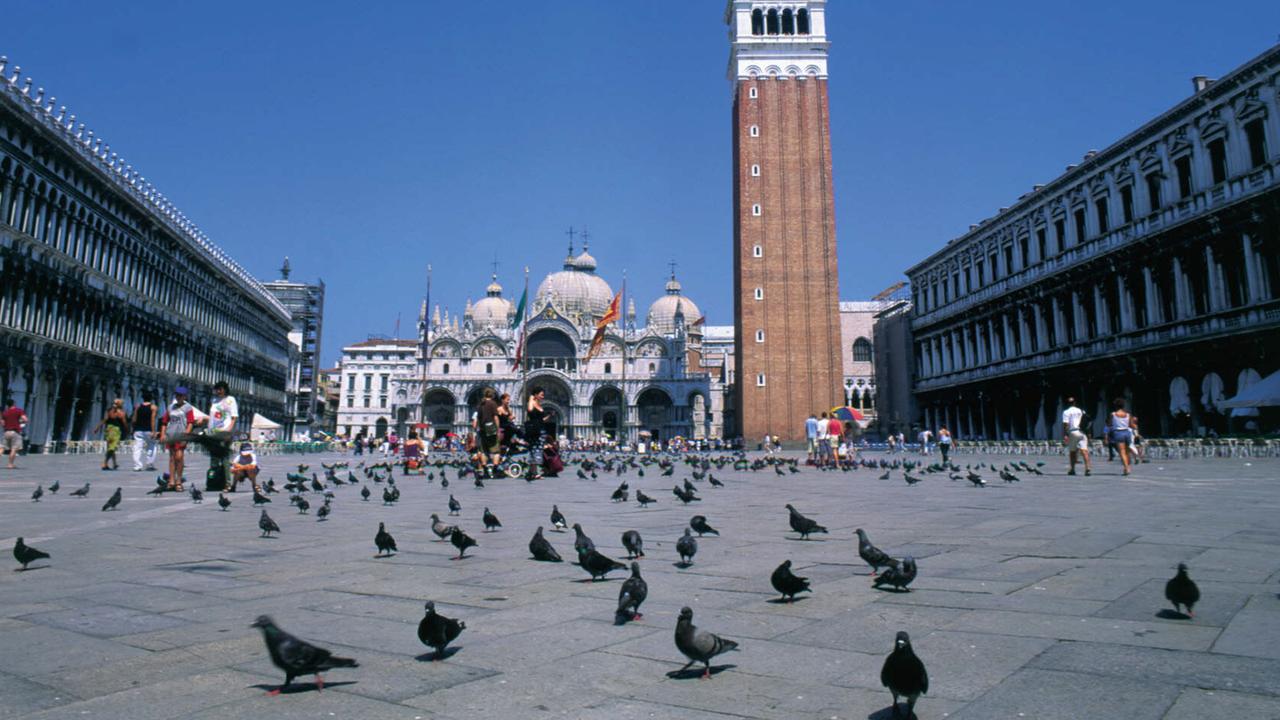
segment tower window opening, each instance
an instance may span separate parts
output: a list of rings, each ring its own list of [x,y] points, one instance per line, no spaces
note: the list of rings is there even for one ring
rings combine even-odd
[[[759,177],[761,173],[760,165],[756,164],[751,166],[751,176],[755,177]]]
[[[766,20],[767,35],[779,35],[779,14],[776,8],[768,10]]]
[[[752,216],[762,216],[762,207],[758,204],[754,204],[752,207]]]
[[[807,9],[802,8],[797,11],[796,16],[796,24],[798,34],[806,35],[810,33],[810,27],[809,14]]]
[[[755,341],[758,343],[763,343],[765,339],[765,332],[762,330],[757,330],[755,336]]]
[[[795,34],[795,27],[793,11],[789,8],[783,11],[781,25],[782,34],[791,35]]]
[[[757,376],[756,383],[758,387],[766,387],[766,375],[763,373],[759,373]]]
[[[764,300],[764,291],[762,287],[758,287],[754,289],[754,300]]]
[[[758,88],[754,86],[749,88],[748,95],[749,99],[754,99],[758,98]]]
[[[752,125],[749,129],[749,137],[759,137],[760,132],[758,125]]]
[[[758,36],[764,34],[764,15],[762,10],[757,8],[758,9],[753,10],[751,17],[751,34]]]
[[[758,258],[763,257],[763,249],[761,245],[755,245],[753,248],[753,257]]]

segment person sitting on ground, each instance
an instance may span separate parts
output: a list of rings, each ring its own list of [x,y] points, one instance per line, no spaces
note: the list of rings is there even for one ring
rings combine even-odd
[[[259,472],[259,466],[251,443],[245,442],[240,445],[238,454],[234,459],[230,468],[231,483],[228,492],[236,492],[238,484],[243,480],[248,480],[255,492],[261,492],[256,480]]]
[[[422,471],[423,465],[423,459],[426,453],[424,442],[420,439],[416,430],[410,430],[407,438],[402,445],[402,454],[404,461],[404,474],[407,475],[412,471]]]

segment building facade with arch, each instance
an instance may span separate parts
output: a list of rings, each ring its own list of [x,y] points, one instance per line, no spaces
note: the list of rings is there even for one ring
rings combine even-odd
[[[391,425],[402,432],[419,423],[429,423],[431,435],[470,433],[471,416],[485,387],[512,396],[517,419],[522,422],[524,401],[530,390],[546,390],[545,406],[554,411],[558,432],[572,439],[595,440],[609,437],[632,441],[645,437],[665,441],[672,438],[707,439],[724,437],[725,382],[719,373],[702,367],[703,316],[695,303],[686,296],[674,273],[639,324],[632,297],[619,320],[608,327],[601,350],[592,358],[587,358],[597,321],[605,314],[616,293],[596,271],[596,261],[586,249],[576,256],[571,249],[561,269],[543,278],[529,302],[527,327],[519,329],[515,303],[505,297],[495,276],[478,303],[468,302],[460,317],[422,304],[419,316],[419,338],[413,343],[413,367],[390,376]]]
[[[213,382],[225,380],[240,403],[243,428],[256,412],[278,419],[284,412],[289,359],[290,314],[256,279],[222,251],[149,182],[64,107],[0,57],[0,392],[27,410],[29,450],[54,451],[69,441],[85,440],[113,398],[122,398],[129,409],[149,390],[163,403],[175,385],[188,385],[193,403],[207,408]]]
[[[1275,370],[1280,339],[1280,48],[1278,44],[1218,80],[1193,78],[1194,94],[1103,150],[1089,152],[1057,178],[1033,189],[907,271],[912,286],[916,395],[927,426],[947,425],[961,437],[1056,439],[1065,397],[1074,396],[1099,432],[1113,398],[1125,397],[1147,435],[1220,432],[1232,427],[1232,417],[1217,404]]]

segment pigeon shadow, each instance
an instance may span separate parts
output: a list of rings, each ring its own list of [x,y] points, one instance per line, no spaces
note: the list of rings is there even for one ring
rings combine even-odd
[[[679,561],[678,562],[672,563],[673,567],[681,569],[686,569],[693,566],[693,562]]]
[[[791,541],[810,542],[827,542],[827,540],[823,539],[808,537],[808,538],[788,536],[787,535],[786,539]]]
[[[706,672],[703,668],[689,668],[671,671],[665,674],[670,679],[681,680],[685,680],[702,678]],[[714,676],[726,671],[738,667],[734,664],[726,664],[710,667],[710,675]]]
[[[905,717],[900,713],[901,707],[888,706],[867,716],[867,720],[890,720]],[[912,711],[910,714],[905,716],[908,720],[918,717]]]
[[[873,589],[885,592],[891,592],[896,594],[901,593],[908,593],[910,592],[909,588],[899,588],[894,586],[882,585],[877,586],[873,586]]]
[[[1162,619],[1173,620],[1190,620],[1191,616],[1177,611],[1168,609],[1162,609],[1155,614],[1155,617]]]
[[[16,572],[25,572],[34,571],[42,569],[47,569],[51,567],[51,565],[45,565],[41,566],[30,567],[24,568],[20,567],[13,570]]]
[[[314,682],[296,682],[284,687],[278,685],[270,684],[258,684],[250,686],[267,692],[278,691],[282,695],[294,694],[308,692],[320,692],[318,685]],[[337,681],[331,682],[325,681],[324,688],[333,688],[355,684],[358,681]]]
[[[278,536],[270,535],[261,535],[260,534],[259,539],[265,539],[274,540],[278,539]]]
[[[783,598],[773,598],[765,601],[770,604],[787,605],[810,599],[811,596],[797,596],[790,600]]]
[[[430,652],[424,653],[415,657],[415,660],[422,662],[442,661],[458,653],[462,646],[447,647],[442,653]]]
[[[578,584],[591,584],[601,582],[607,582],[611,579],[606,576],[599,579],[591,578],[582,579],[571,581]]]

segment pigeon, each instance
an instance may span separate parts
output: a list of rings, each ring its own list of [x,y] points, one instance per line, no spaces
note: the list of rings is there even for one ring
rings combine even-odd
[[[263,509],[258,523],[259,527],[263,532],[262,537],[269,537],[272,532],[280,533],[280,529],[277,523],[270,517],[265,509]]]
[[[634,530],[628,530],[622,534],[621,540],[624,547],[628,552],[628,559],[632,559],[638,557],[644,557],[642,537],[638,531]]]
[[[531,554],[536,560],[548,562],[562,562],[562,558],[551,544],[543,535],[543,529],[540,525],[529,543],[529,549]]]
[[[705,534],[712,534],[718,536],[721,534],[709,525],[705,516],[701,515],[694,515],[690,521],[690,527],[701,537]]]
[[[167,486],[162,479],[159,485],[146,493],[147,495],[152,496],[159,497],[167,490]]]
[[[274,478],[269,478],[264,486],[265,494],[275,494],[280,491],[275,487]]]
[[[363,501],[368,501],[371,495],[371,492],[367,485],[363,485],[360,493]]]
[[[383,499],[384,505],[388,505],[393,504],[396,500],[395,495],[390,487],[385,487],[383,490]]]
[[[458,527],[454,527],[450,536],[450,541],[459,551],[459,555],[456,559],[462,559],[465,554],[465,550],[469,547],[479,546],[477,542]]]
[[[50,555],[35,548],[25,545],[23,537],[18,537],[13,548],[13,554],[16,560],[21,564],[24,571],[28,568],[28,564],[39,559],[49,559]]]
[[[922,478],[913,476],[908,472],[904,471],[904,479],[908,486],[912,486],[922,481]]]
[[[203,501],[203,492],[193,484],[190,489],[190,494],[193,504],[201,504]]]
[[[71,492],[70,495],[76,497],[87,497],[90,489],[90,483],[86,482],[83,487]]]
[[[880,480],[886,480],[890,479],[892,470],[888,470],[877,478]]]
[[[567,522],[563,514],[558,510],[558,506],[554,505],[550,518],[551,523],[554,531],[559,532],[563,532],[567,527]]]
[[[323,679],[319,673],[341,667],[360,667],[354,659],[333,656],[328,650],[312,645],[281,630],[270,617],[263,615],[257,618],[251,627],[261,628],[272,662],[286,674],[285,682],[280,688],[270,691],[268,695],[277,695],[291,684],[293,679],[300,675],[315,674],[318,692],[323,688]]]
[[[595,550],[595,543],[586,535],[582,529],[580,524],[576,523],[572,526],[576,534],[574,545],[576,552],[580,554],[587,550]]]
[[[608,572],[618,569],[626,569],[627,566],[610,558],[592,548],[579,552],[579,565],[591,575],[593,583],[596,579],[603,579]]]
[[[60,481],[54,481],[50,486],[48,490],[50,494],[56,494],[60,489]]]
[[[676,548],[683,564],[687,566],[692,564],[692,559],[697,551],[697,540],[692,536],[690,528],[685,528],[683,537],[679,538],[676,544]]]
[[[39,502],[41,498],[44,494],[43,485],[38,485],[36,489],[31,496],[33,502]]]
[[[450,538],[455,527],[444,522],[439,519],[438,514],[431,514],[432,522],[431,530],[435,534],[442,540]]]
[[[689,504],[690,502],[701,501],[701,498],[697,497],[694,492],[684,489],[678,486],[674,486],[672,490],[673,494],[685,504]]]
[[[380,522],[378,530],[375,536],[375,544],[378,551],[377,555],[389,555],[398,551],[395,541],[392,535],[385,530],[385,523]]]
[[[706,679],[711,677],[710,661],[716,656],[737,649],[739,643],[699,629],[692,624],[693,610],[686,606],[681,609],[675,631],[675,643],[680,652],[690,660],[681,670],[687,669],[697,662],[703,662],[706,668],[702,677]]]
[[[299,514],[306,514],[310,508],[310,503],[304,498],[299,498],[297,504],[299,510]]]
[[[1176,575],[1165,584],[1165,597],[1173,604],[1176,611],[1181,612],[1181,606],[1186,606],[1186,615],[1190,618],[1194,618],[1193,607],[1200,597],[1200,592],[1195,582],[1188,577],[1187,570],[1187,564],[1179,563]]]
[[[492,513],[491,512],[488,507],[484,507],[483,522],[486,528],[486,532],[490,532],[498,528],[502,527],[502,524],[497,516]]]
[[[914,654],[907,631],[899,631],[896,635],[894,649],[886,659],[881,671],[881,683],[891,691],[893,699],[893,717],[899,717],[900,711],[898,701],[899,696],[905,697],[907,701],[907,718],[914,718],[914,706],[920,696],[928,692],[928,677],[923,662]]]
[[[781,593],[785,602],[793,602],[795,594],[807,591],[811,592],[808,579],[794,575],[791,570],[792,561],[788,559],[778,566],[771,575],[771,583],[775,590]]]
[[[231,504],[231,500],[227,498],[225,494],[219,493],[218,503],[222,511],[226,511]]]
[[[708,477],[708,479],[710,485],[715,488],[720,488],[724,487],[724,483],[712,475]]]
[[[327,499],[317,510],[317,521],[325,521],[331,512],[331,502]]]
[[[647,583],[641,576],[639,563],[634,561],[631,564],[631,575],[623,584],[620,590],[616,612],[616,617],[620,624],[630,620],[637,620],[643,617],[639,612],[639,608],[647,596]]]
[[[449,496],[448,506],[450,515],[460,515],[461,506],[460,503],[456,500],[452,494]]]
[[[916,562],[912,556],[907,556],[901,562],[900,566],[888,568],[873,580],[873,587],[879,588],[884,585],[892,586],[896,590],[909,592],[908,585],[916,578],[917,572]]]
[[[971,471],[967,473],[967,479],[975,486],[981,487],[986,485],[985,481],[981,476],[974,472]]]
[[[477,489],[481,489],[485,488],[483,481],[481,476],[477,474],[474,479],[474,485]]]
[[[113,493],[102,507],[102,511],[113,510],[117,508],[122,499],[122,488],[118,487],[116,491]]]
[[[876,547],[871,543],[863,529],[859,528],[855,532],[859,539],[859,555],[872,569],[872,576],[876,575],[881,567],[897,568],[900,563]]]
[[[647,506],[648,504],[657,502],[655,499],[645,494],[641,490],[637,489],[636,494],[636,499],[642,508]]]
[[[801,515],[792,505],[788,504],[786,506],[790,514],[790,527],[795,531],[800,533],[802,539],[808,539],[808,535],[815,532],[819,532],[825,534],[828,532],[826,528],[818,524],[813,520]]]
[[[433,661],[443,659],[443,654],[447,646],[460,635],[461,631],[466,628],[465,622],[443,616],[437,613],[433,601],[426,601],[425,606],[426,612],[418,627],[418,637],[421,642],[435,650]]]
[[[269,498],[262,494],[256,489],[254,489],[252,501],[254,506],[260,506],[264,504],[273,502]]]

